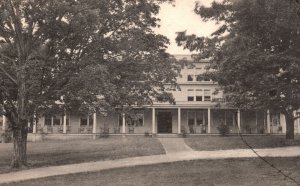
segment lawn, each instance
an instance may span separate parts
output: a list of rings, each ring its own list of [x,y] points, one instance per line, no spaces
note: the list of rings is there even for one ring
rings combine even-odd
[[[192,148],[199,151],[202,150],[220,150],[246,148],[248,148],[239,136],[228,136],[224,137],[220,136],[190,136],[186,138],[185,139],[185,143]],[[272,135],[274,136],[243,136],[243,137],[252,147],[257,148],[279,147],[290,146],[300,146],[300,137],[299,135],[295,136],[295,140],[287,140],[286,141],[285,136],[278,136]]]
[[[50,177],[41,179],[32,180],[16,183],[6,184],[13,186],[20,186],[67,185],[78,186],[87,185],[91,186],[102,185],[108,186],[123,185],[162,185],[166,186],[183,185],[256,185],[297,185],[292,182],[284,178],[258,158],[246,158],[242,159],[208,160],[187,161],[172,163],[167,163],[163,164],[114,169],[90,173],[84,173],[61,176]],[[300,157],[296,158],[268,158],[269,161],[299,182],[300,182]]]
[[[103,160],[124,158],[129,157],[153,155],[160,154],[164,154],[165,152],[160,142],[155,138],[147,138],[142,136],[118,137],[101,138],[94,140],[91,139],[87,140],[68,140],[70,141],[55,140],[40,142],[28,142],[28,154],[27,152],[29,167],[39,167],[55,165],[60,165],[84,162]],[[9,144],[0,144],[0,173],[9,172],[9,164],[13,147],[11,143]]]

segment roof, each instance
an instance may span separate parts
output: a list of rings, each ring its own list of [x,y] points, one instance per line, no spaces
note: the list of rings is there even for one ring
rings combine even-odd
[[[204,63],[208,63],[211,61],[208,59],[203,59],[199,61],[195,61],[192,56],[192,55],[177,54],[173,54],[174,58],[177,60],[184,60],[182,59],[189,61],[189,62],[193,62],[197,63],[198,62]]]

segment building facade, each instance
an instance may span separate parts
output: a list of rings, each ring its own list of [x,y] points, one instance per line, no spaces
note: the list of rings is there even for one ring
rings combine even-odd
[[[173,89],[166,84],[166,90],[173,94],[176,104],[162,103],[157,102],[150,106],[146,106],[143,108],[137,108],[135,117],[131,117],[114,113],[109,113],[105,116],[95,113],[85,116],[79,116],[71,113],[64,115],[46,115],[40,118],[31,128],[30,133],[57,134],[72,134],[76,135],[81,134],[91,135],[104,133],[115,134],[179,134],[183,133],[196,134],[219,134],[218,127],[225,124],[229,129],[229,133],[238,133],[238,132],[250,134],[260,134],[269,133],[282,134],[286,132],[285,118],[283,114],[266,111],[256,111],[242,110],[227,107],[226,104],[219,104],[219,101],[225,100],[222,92],[216,92],[218,85],[209,79],[206,79],[201,76],[207,69],[205,68],[209,62],[204,60],[197,62],[192,62],[190,56],[177,55],[175,57],[179,59],[186,58],[188,63],[181,71],[181,75],[176,79],[180,89]],[[300,119],[295,121],[295,133],[300,133]],[[7,119],[3,116],[0,121],[3,131],[7,125]]]

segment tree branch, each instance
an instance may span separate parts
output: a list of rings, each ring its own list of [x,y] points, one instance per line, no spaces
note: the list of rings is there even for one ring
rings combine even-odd
[[[16,79],[13,78],[2,66],[0,66],[0,70],[2,70],[5,75],[14,83],[17,85],[17,83]]]
[[[14,66],[15,68],[16,66],[16,65],[15,61],[11,58],[1,53],[0,52],[0,56],[9,60],[12,61],[12,62]]]

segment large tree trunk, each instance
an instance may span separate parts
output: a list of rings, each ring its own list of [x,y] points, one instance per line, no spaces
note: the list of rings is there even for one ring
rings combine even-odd
[[[12,157],[11,166],[13,168],[18,168],[22,167],[27,166],[27,126],[27,121],[22,119],[18,126],[20,126],[20,127],[13,130],[13,138],[14,152]]]
[[[285,113],[286,125],[286,139],[294,139],[294,119],[293,112],[289,113],[291,112],[287,112]]]

